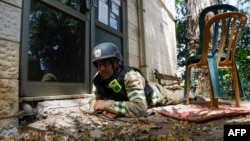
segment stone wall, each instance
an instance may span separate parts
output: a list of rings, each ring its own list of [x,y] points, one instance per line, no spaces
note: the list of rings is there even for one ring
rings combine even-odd
[[[128,63],[129,65],[141,68],[142,70],[145,69],[144,74],[150,81],[155,81],[153,74],[153,70],[156,69],[163,73],[171,75],[175,75],[177,72],[177,54],[176,45],[175,22],[175,0],[159,0],[155,1],[147,0],[129,0],[127,6],[127,16],[128,22],[127,21],[128,38],[127,36],[128,44]],[[140,17],[140,6],[138,1],[142,1],[142,19]],[[140,23],[140,20],[142,20],[144,28]],[[143,48],[139,48],[141,44],[143,44]],[[140,28],[142,28],[142,32],[140,32]],[[145,52],[143,55],[143,51]]]
[[[19,66],[19,51],[20,49],[21,15],[22,0],[0,0],[0,22],[1,20],[0,29],[0,85],[0,131],[10,128],[18,126],[18,108],[19,110],[18,94],[19,80],[18,82]]]
[[[128,55],[128,64],[131,66],[138,67],[140,66],[139,59],[139,37],[138,12],[138,8],[137,1],[139,0],[130,0],[128,1],[127,2],[127,15],[127,33]]]

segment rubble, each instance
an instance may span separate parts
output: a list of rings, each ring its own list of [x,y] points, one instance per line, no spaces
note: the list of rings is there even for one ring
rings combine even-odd
[[[223,125],[229,121],[235,122],[237,118],[239,122],[248,120],[250,115],[244,116],[230,117],[206,122],[198,124],[196,123],[190,123],[186,121],[176,120],[158,115],[152,113],[146,117],[138,118],[125,118],[125,117],[114,119],[108,119],[98,113],[94,113],[91,109],[93,102],[91,97],[87,97],[85,98],[63,100],[47,101],[41,102],[37,104],[37,114],[34,119],[31,117],[20,121],[20,126],[14,129],[7,131],[2,131],[0,134],[0,140],[6,141],[33,140],[40,140],[49,141],[53,140],[72,141],[83,140],[92,141],[127,140],[133,141],[148,140],[156,141],[161,140],[168,140],[172,141],[179,140],[223,140]]]

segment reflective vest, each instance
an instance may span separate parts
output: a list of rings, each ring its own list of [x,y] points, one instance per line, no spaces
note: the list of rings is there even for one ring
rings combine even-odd
[[[113,81],[111,80],[104,80],[99,73],[94,77],[93,82],[97,90],[97,93],[103,97],[103,99],[108,99],[118,101],[127,101],[129,100],[127,94],[125,87],[124,80],[125,74],[131,70],[133,69],[133,70],[137,71],[144,77],[140,70],[136,68],[132,67],[123,66],[119,66],[121,67],[121,70],[116,78],[119,83],[122,87],[122,88],[121,92],[117,93],[115,93],[112,89],[108,87],[109,82]],[[148,106],[151,106],[152,100],[153,90],[148,83],[148,82],[145,78],[145,86],[144,91],[146,98]]]

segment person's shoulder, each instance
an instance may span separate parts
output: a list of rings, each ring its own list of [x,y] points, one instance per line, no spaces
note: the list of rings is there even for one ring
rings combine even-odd
[[[130,78],[134,78],[143,77],[143,75],[138,71],[134,69],[132,69],[130,70],[124,75]]]
[[[138,68],[130,66],[122,66],[122,70],[127,74],[128,73],[138,73],[139,72],[140,74],[140,70]]]
[[[132,69],[126,73],[124,78],[125,84],[136,84],[134,85],[144,84],[145,80],[144,76],[138,71],[134,69]],[[141,83],[138,83],[139,80]]]

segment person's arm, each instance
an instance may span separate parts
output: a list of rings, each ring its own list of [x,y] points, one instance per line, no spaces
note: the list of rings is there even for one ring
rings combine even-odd
[[[145,80],[143,76],[140,73],[133,70],[132,70],[126,74],[124,79],[125,87],[129,101],[119,101],[107,100],[103,106],[103,110],[105,110],[120,116],[133,117],[142,117],[146,115],[147,111],[147,104],[145,95],[144,90],[145,84]]]

